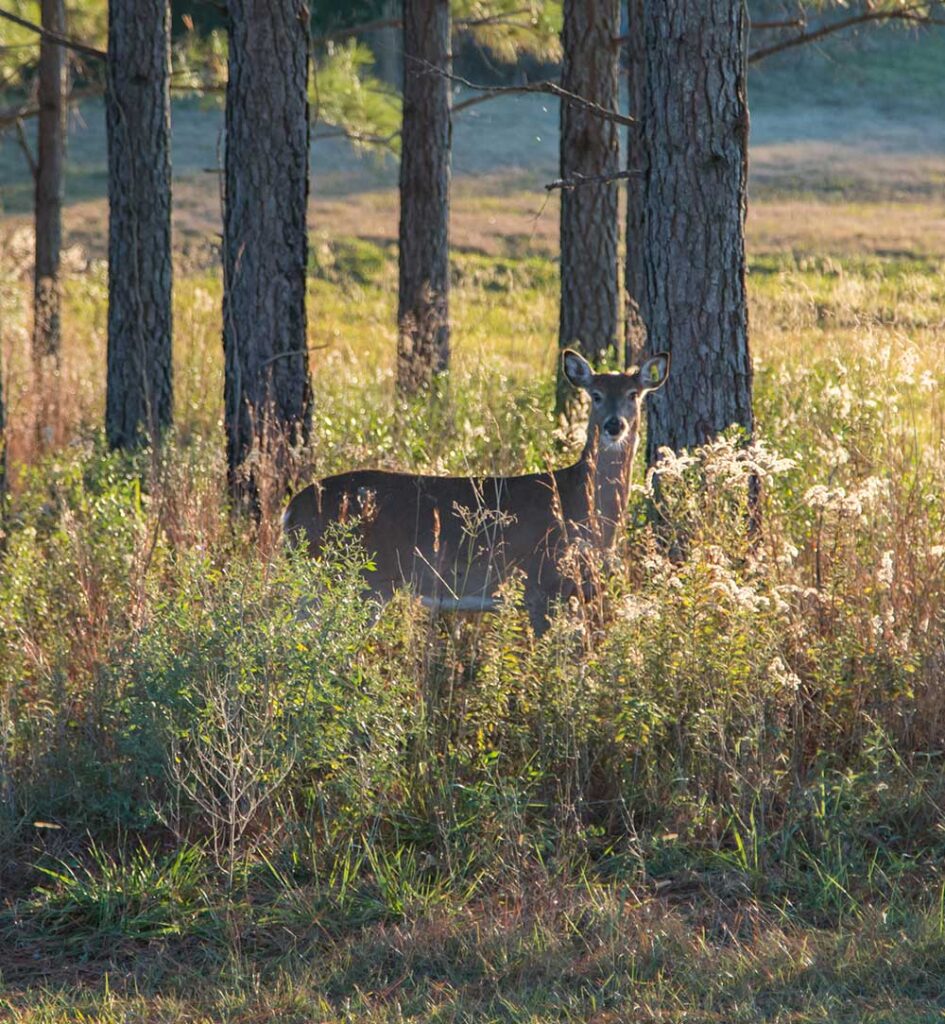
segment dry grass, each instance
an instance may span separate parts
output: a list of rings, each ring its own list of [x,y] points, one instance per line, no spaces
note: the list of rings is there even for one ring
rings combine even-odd
[[[933,919],[916,919],[892,936],[879,918],[867,918],[841,935],[829,929],[795,928],[745,897],[736,901],[693,880],[686,895],[668,896],[584,883],[566,884],[538,873],[520,890],[457,910],[438,911],[401,924],[376,924],[337,939],[293,925],[291,941],[274,933],[243,935],[244,950],[214,968],[212,985],[192,962],[207,955],[187,946],[158,958],[144,950],[131,961],[27,969],[37,988],[18,992],[16,964],[6,959],[7,993],[0,995],[0,1010],[12,1024],[85,1020],[100,1022],[259,1021],[386,1024],[406,1020],[473,1022],[485,1020],[516,1022],[586,1021],[594,1024],[792,1022],[929,1024],[940,1019],[944,945]],[[281,945],[276,965],[260,975],[253,950]]]
[[[117,803],[135,763],[118,758],[136,674],[162,679],[177,656],[191,653],[189,699],[227,665],[276,680],[280,661],[310,644],[265,588],[280,563],[268,543],[231,527],[223,510],[219,288],[204,183],[177,189],[176,396],[179,435],[171,462],[145,467],[143,494],[129,469],[94,449],[103,402],[105,285],[100,202],[70,208],[64,363],[44,388],[44,419],[27,359],[29,248],[5,245],[0,310],[15,482],[13,547],[0,614],[2,770],[49,786],[22,810],[62,817],[63,830],[32,829],[34,817],[2,822],[4,905],[0,914],[0,1018],[16,1024],[75,1021],[428,1021],[939,1022],[945,985],[941,753],[945,684],[942,494],[945,490],[945,230],[936,204],[769,198],[752,205],[750,294],[761,436],[797,464],[771,476],[765,532],[747,552],[736,484],[747,466],[723,446],[706,458],[710,499],[680,470],[677,514],[692,558],[672,565],[639,529],[630,548],[632,562],[608,599],[608,632],[585,642],[563,621],[544,647],[533,645],[512,608],[477,631],[430,626],[404,602],[390,606],[373,633],[356,631],[319,737],[347,710],[388,715],[379,738],[392,743],[382,770],[364,758],[363,720],[350,727],[356,745],[274,798],[242,880],[229,888],[205,859],[190,871],[166,865],[179,840],[149,818],[148,855],[134,862],[127,830],[148,808]],[[317,405],[311,464],[320,472],[364,462],[447,471],[540,469],[561,445],[547,412],[556,323],[556,200],[484,182],[459,187],[455,205],[455,386],[443,402],[396,409],[392,395],[395,212],[388,192],[315,202],[309,308]]]
[[[810,166],[799,172],[799,188],[791,192],[777,178],[767,187],[763,169],[769,159],[764,148],[748,222],[748,245],[753,254],[793,252],[806,255],[879,255],[939,258],[945,256],[945,218],[934,193],[945,178],[945,164],[934,164],[916,171],[916,181],[900,190],[870,197],[859,189],[824,194],[817,172],[823,168],[823,154],[812,154]],[[557,252],[559,220],[557,192],[549,195],[528,176],[501,175],[458,178],[454,184],[450,233],[454,250],[496,256],[553,255]],[[355,237],[382,244],[396,243],[398,224],[397,193],[393,189],[368,190],[337,197],[314,195],[309,211],[310,230],[332,237]],[[215,176],[175,180],[173,224],[176,250],[193,265],[214,266],[214,249],[222,224]],[[105,200],[89,199],[67,205],[64,221],[65,243],[92,259],[103,259],[107,248]],[[29,227],[29,219],[22,214],[5,217],[4,237]],[[785,174],[775,152],[769,158]],[[876,181],[887,180],[878,169]]]

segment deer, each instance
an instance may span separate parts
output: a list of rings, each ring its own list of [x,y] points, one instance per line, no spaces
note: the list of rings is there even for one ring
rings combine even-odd
[[[364,574],[369,591],[382,605],[405,586],[433,611],[485,612],[497,609],[502,585],[516,572],[524,578],[524,603],[536,637],[546,632],[553,603],[573,597],[579,584],[565,564],[565,555],[577,546],[605,555],[612,552],[620,533],[629,500],[631,470],[638,447],[644,398],[664,385],[670,369],[670,353],[660,352],[626,371],[596,373],[579,352],[569,349],[562,354],[564,376],[571,385],[588,393],[590,400],[585,444],[577,462],[558,470],[514,476],[480,477],[435,476],[364,469],[329,476],[304,488],[290,500],[283,516],[284,537],[293,545],[305,544],[313,558],[322,552],[331,523],[350,521],[360,534],[374,568]]]

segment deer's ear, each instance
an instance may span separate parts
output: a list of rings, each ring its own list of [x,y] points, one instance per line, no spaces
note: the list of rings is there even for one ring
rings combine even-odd
[[[564,373],[569,382],[574,386],[580,388],[585,388],[589,387],[593,378],[593,371],[589,363],[576,351],[567,348],[562,355]]]
[[[639,370],[639,378],[641,385],[641,392],[645,393],[659,389],[665,382],[669,373],[671,358],[669,352],[661,352],[644,361]]]

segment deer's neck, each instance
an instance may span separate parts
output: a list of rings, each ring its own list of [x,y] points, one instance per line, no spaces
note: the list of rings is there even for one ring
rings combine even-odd
[[[623,522],[629,498],[630,476],[637,445],[635,438],[622,445],[610,447],[598,444],[593,440],[588,441],[581,458],[588,503],[587,516],[588,526],[595,541],[605,548],[612,547]]]

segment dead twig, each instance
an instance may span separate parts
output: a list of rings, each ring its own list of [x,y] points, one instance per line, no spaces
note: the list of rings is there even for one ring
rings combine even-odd
[[[409,57],[410,62],[418,65],[427,73],[439,75],[474,92],[478,92],[489,98],[497,96],[513,94],[542,93],[552,95],[569,104],[586,110],[593,115],[620,124],[629,126],[637,124],[636,119],[604,107],[579,95],[564,89],[554,80],[543,80],[518,86],[487,86],[475,83],[463,77],[447,71],[419,58]]]
[[[845,30],[864,24],[893,21],[903,21],[918,26],[945,25],[945,18],[937,18],[927,13],[917,5],[893,9],[868,10],[852,16],[804,30],[789,37],[752,51],[748,56],[748,63],[755,63],[782,51],[802,45],[808,44]]]
[[[751,22],[750,27],[753,30],[776,30],[788,28],[800,28],[805,27],[807,23],[805,18],[800,17],[791,19]]]
[[[291,350],[278,353],[264,360],[259,364],[262,369],[283,358],[288,358],[299,357],[305,353],[311,354],[317,351],[321,351],[330,347],[328,343],[324,343],[319,345],[308,346],[304,349]]]
[[[568,178],[556,179],[544,186],[547,192],[558,189],[565,190],[571,190],[577,187],[589,184],[607,184],[637,176],[642,175],[644,171],[637,169],[625,169],[613,173],[597,175],[585,175],[576,172]]]

